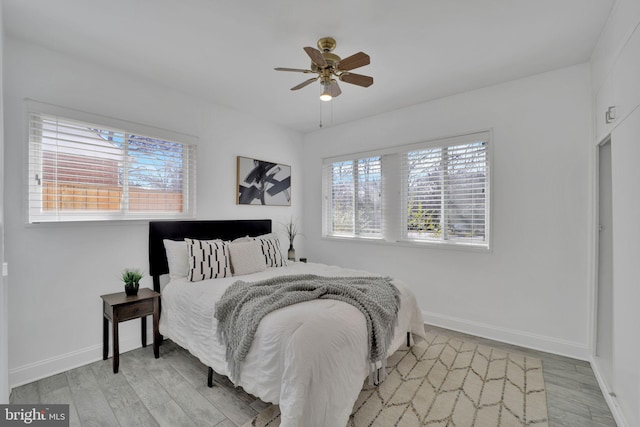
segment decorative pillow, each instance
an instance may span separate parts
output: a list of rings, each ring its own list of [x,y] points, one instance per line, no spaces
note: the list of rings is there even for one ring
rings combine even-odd
[[[233,240],[232,243],[240,242],[244,242],[253,241],[254,239],[248,236],[243,236],[245,237],[240,237]]]
[[[185,241],[177,241],[164,239],[163,242],[165,248],[169,270],[170,279],[182,278],[188,276],[189,268],[189,256],[187,250],[187,245]]]
[[[247,241],[232,242],[229,246],[233,275],[236,276],[248,274],[265,270],[267,266],[263,256],[260,242],[252,239]]]
[[[216,240],[204,241],[186,238],[185,240],[187,245],[189,258],[189,265],[188,280],[193,282],[207,279],[228,277],[232,275],[231,273],[228,243],[221,240]]]
[[[252,239],[266,239],[264,240],[271,239],[278,239],[278,235],[276,233],[270,232],[272,233],[269,233],[257,236]]]
[[[262,253],[268,267],[279,267],[286,266],[287,264],[285,259],[282,255],[280,248],[279,239],[276,237],[268,238],[264,238],[264,236],[260,236],[255,239],[260,242],[261,246]]]

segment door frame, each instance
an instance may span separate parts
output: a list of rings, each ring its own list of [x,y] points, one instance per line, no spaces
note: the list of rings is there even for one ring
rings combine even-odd
[[[602,177],[601,173],[602,169],[602,148],[608,145],[609,169],[609,199],[612,195],[612,148],[612,140],[610,136],[597,145],[597,154],[596,211],[595,266],[595,290],[594,294],[595,298],[594,309],[594,337],[592,355],[595,358],[601,357],[603,353],[598,353],[603,349],[598,347],[602,337],[599,337],[600,321],[602,314],[602,310],[600,297],[603,284],[601,279],[602,257],[602,222],[603,218],[601,217],[603,197],[601,193],[602,183]],[[610,284],[612,288],[610,297],[613,302],[613,255],[611,254],[610,267],[611,271]],[[610,228],[609,232],[613,233],[613,218],[609,218],[610,224],[607,224]],[[611,317],[610,322],[613,322],[613,307],[610,307],[611,313]],[[609,350],[611,352],[610,356],[613,357],[613,341]],[[611,198],[608,202],[612,205],[613,202]],[[610,205],[611,215],[613,209]],[[610,248],[612,252],[613,247]]]
[[[594,160],[593,189],[594,198],[593,201],[593,224],[592,228],[593,236],[593,245],[592,260],[593,264],[592,271],[592,287],[591,291],[592,299],[592,303],[590,321],[590,339],[591,343],[590,347],[592,360],[596,360],[598,325],[598,312],[599,278],[600,270],[599,266],[600,254],[600,198],[600,168],[601,164],[600,157],[600,148],[606,144],[610,144],[611,149],[613,150],[611,133],[594,145],[595,162]]]

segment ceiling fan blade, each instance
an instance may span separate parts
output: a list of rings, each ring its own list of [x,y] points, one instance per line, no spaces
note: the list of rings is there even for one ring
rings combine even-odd
[[[306,73],[310,73],[313,71],[309,70],[301,69],[290,68],[280,67],[276,67],[278,68],[274,68],[274,70],[279,71],[298,72]]]
[[[370,64],[370,59],[369,55],[368,55],[363,52],[359,52],[346,58],[341,60],[338,64],[338,69],[345,71],[352,70]]]
[[[312,78],[305,81],[291,88],[290,90],[297,90],[302,88],[312,83],[318,79],[320,77],[318,76],[319,77]]]
[[[329,91],[330,95],[334,98],[340,95],[342,92],[336,80],[332,79],[330,84],[329,87]]]
[[[342,81],[360,86],[365,87],[370,87],[373,83],[373,78],[369,76],[352,73],[344,73],[338,78]]]
[[[318,50],[312,47],[304,47],[305,52],[306,52],[311,59],[313,63],[317,65],[318,67],[323,68],[327,66],[328,65],[321,52]]]

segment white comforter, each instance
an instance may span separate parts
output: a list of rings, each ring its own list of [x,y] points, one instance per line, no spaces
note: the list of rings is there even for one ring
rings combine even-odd
[[[365,318],[358,309],[341,301],[325,299],[296,304],[273,312],[264,317],[258,328],[251,348],[241,368],[241,379],[237,385],[264,401],[281,405],[281,427],[328,427],[345,426],[369,370],[367,334]],[[173,280],[163,289],[160,333],[182,346],[219,374],[228,375],[224,346],[219,342],[216,332],[217,322],[214,316],[214,306],[227,287],[237,280],[256,281],[276,276],[306,273],[328,276],[362,276],[370,273],[319,264],[290,263],[287,267],[273,268],[254,274],[192,283],[184,279]],[[401,294],[401,304],[397,324],[389,351],[390,356],[405,342],[407,331],[424,338],[423,321],[414,296],[406,284],[393,280]]]

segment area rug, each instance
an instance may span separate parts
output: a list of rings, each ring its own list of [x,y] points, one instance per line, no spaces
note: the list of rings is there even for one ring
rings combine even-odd
[[[354,406],[347,427],[433,426],[442,427],[548,427],[546,397],[541,360],[461,340],[453,337],[430,333],[425,341],[420,341],[410,348],[401,348],[388,360],[387,377],[378,387],[365,384]],[[280,413],[277,405],[271,405],[242,427],[278,427],[280,423]]]

